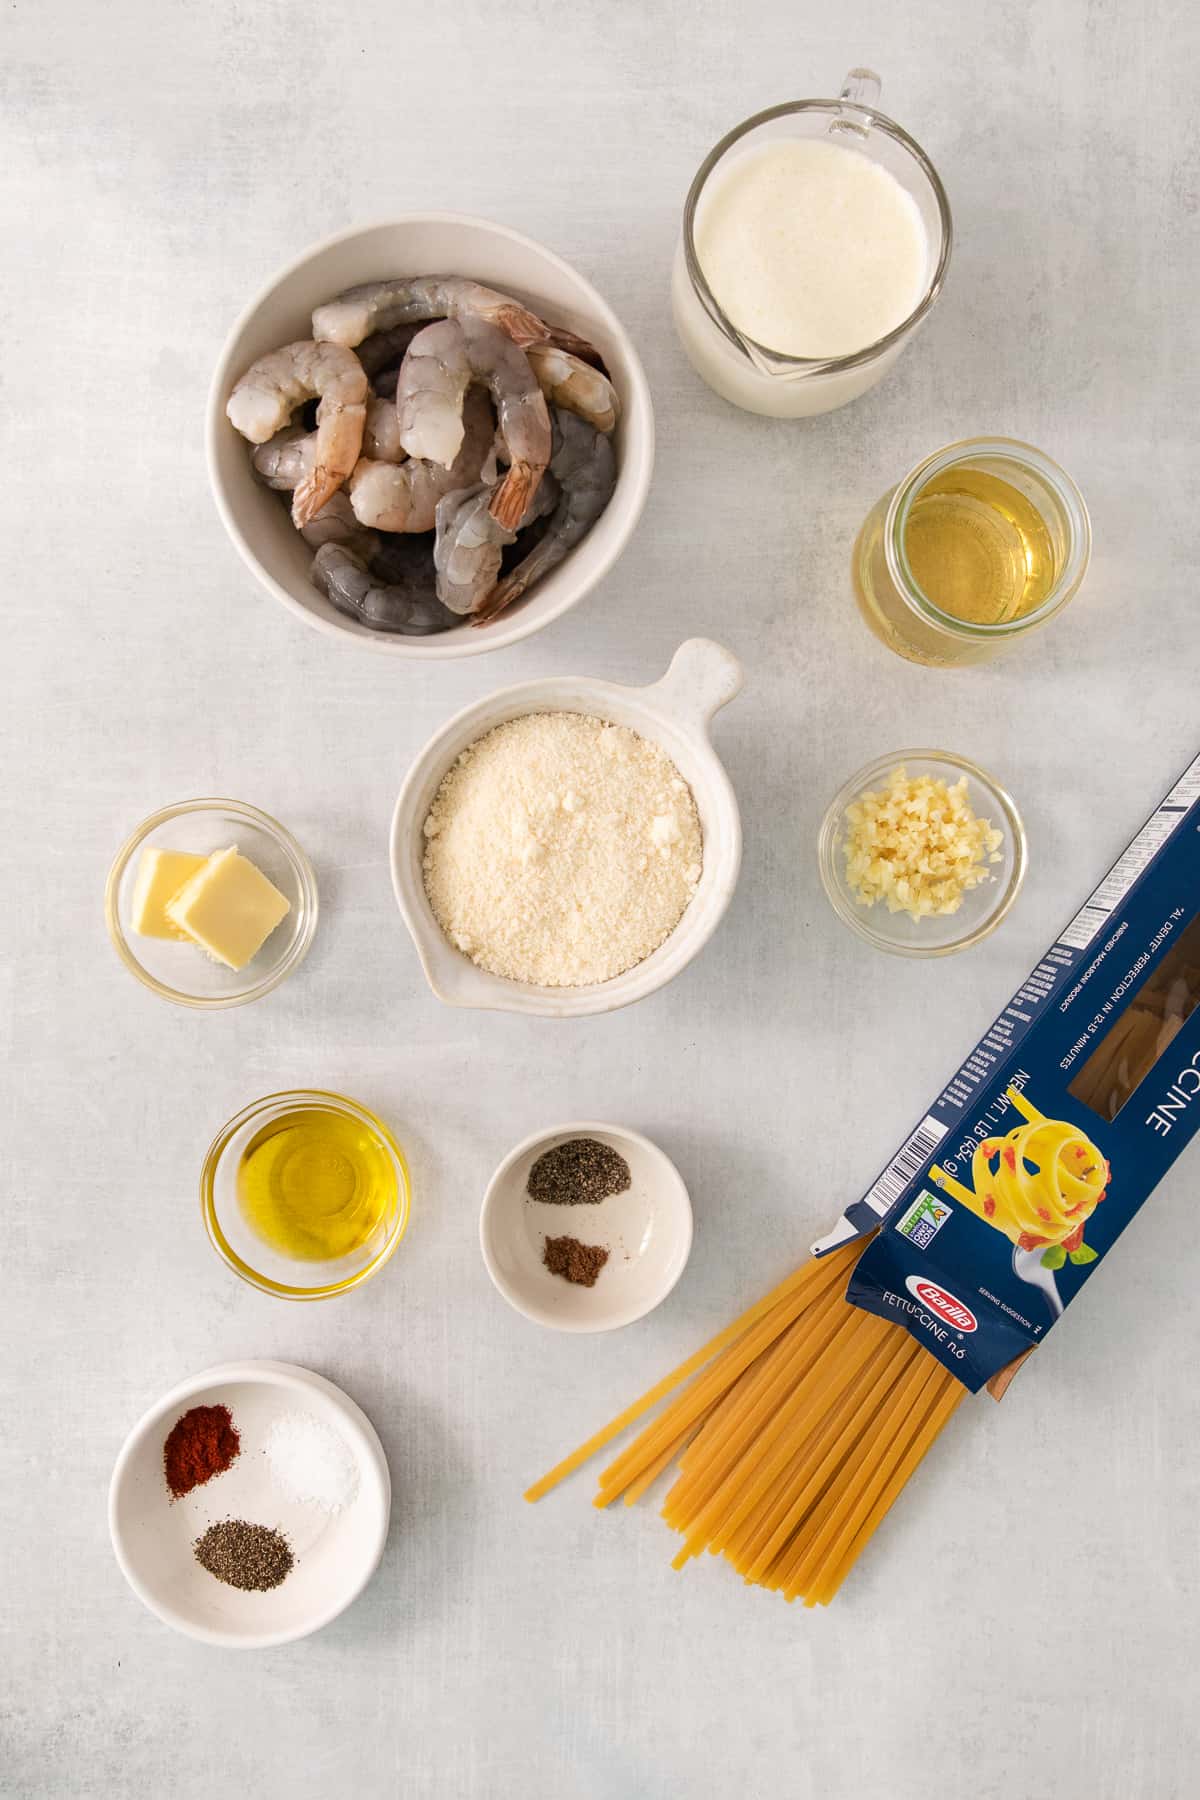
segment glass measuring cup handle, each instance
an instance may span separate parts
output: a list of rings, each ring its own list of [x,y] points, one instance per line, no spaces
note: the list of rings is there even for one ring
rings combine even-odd
[[[829,135],[850,134],[865,140],[869,134],[873,112],[881,93],[881,79],[877,73],[864,67],[855,67],[847,73],[839,94],[839,102],[843,102],[828,128]]]

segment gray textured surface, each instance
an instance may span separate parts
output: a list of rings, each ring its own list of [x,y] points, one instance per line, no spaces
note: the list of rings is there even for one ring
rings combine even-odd
[[[773,1281],[868,1176],[1197,743],[1194,422],[1197,410],[1195,14],[1170,1],[811,6],[482,5],[49,4],[18,0],[3,16],[3,466],[8,545],[3,857],[14,879],[6,936],[5,1327],[0,1788],[4,1793],[666,1800],[682,1793],[860,1800],[939,1793],[1161,1800],[1195,1790],[1200,1398],[1193,1378],[1196,1157],[1182,1165],[1002,1409],[982,1400],[959,1414],[831,1615],[802,1615],[711,1564],[673,1575],[668,1534],[650,1510],[599,1519],[581,1480],[536,1510],[519,1501],[524,1482]],[[660,461],[641,531],[601,593],[558,626],[502,655],[421,674],[330,647],[261,594],[225,542],[206,490],[199,427],[208,373],[232,315],[278,264],[343,224],[429,204],[479,211],[541,236],[598,282],[641,344],[658,409]],[[630,1012],[570,1028],[441,1010],[426,993],[388,890],[384,830],[412,752],[449,712],[490,687],[556,668],[651,680],[693,632],[724,639],[747,661],[747,690],[717,728],[744,809],[748,857],[722,933],[675,987]],[[885,106],[927,145],[952,195],[959,240],[944,301],[891,381],[850,411],[791,427],[735,415],[698,385],[673,342],[665,297],[677,216],[694,165],[723,129],[764,103],[829,88],[860,59],[883,70]],[[247,1354],[297,1359],[343,1382],[379,1425],[397,1482],[392,1542],[369,1594],[321,1637],[244,1660],[176,1638],[137,1605],[109,1554],[103,1505],[111,1460],[134,1417],[185,1372]],[[1086,591],[1056,630],[995,671],[943,678],[889,659],[853,614],[845,573],[852,534],[875,497],[922,452],[981,429],[1027,436],[1062,458],[1092,504],[1097,552]],[[662,1141],[692,1185],[698,1232],[689,1273],[656,1316],[608,1340],[554,1339],[512,1315],[488,1284],[476,1247],[476,1208],[489,1170],[521,1134],[579,1113],[628,1121]],[[383,1279],[343,1303],[294,1310],[242,1288],[214,1259],[197,1221],[195,1175],[210,1133],[256,1092],[307,1082],[346,1088],[387,1113],[413,1155],[417,1209],[407,1242]],[[169,1009],[128,978],[106,942],[99,895],[114,846],[148,809],[198,791],[240,795],[282,816],[317,861],[325,916],[303,973],[263,1004],[208,1019]],[[874,958],[837,924],[819,893],[811,843],[826,795],[869,754],[932,736],[1000,771],[1027,812],[1029,886],[1003,931],[973,954],[930,967]]]

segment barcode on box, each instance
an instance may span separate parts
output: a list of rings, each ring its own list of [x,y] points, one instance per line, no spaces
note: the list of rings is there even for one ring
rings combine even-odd
[[[935,1151],[949,1129],[931,1115],[927,1115],[906,1141],[894,1159],[876,1181],[865,1197],[865,1201],[880,1218],[884,1216]]]
[[[1200,758],[1196,758],[1062,934],[1058,943],[1077,950],[1084,949],[1104,927],[1107,920],[1181,822],[1188,809],[1200,795]]]

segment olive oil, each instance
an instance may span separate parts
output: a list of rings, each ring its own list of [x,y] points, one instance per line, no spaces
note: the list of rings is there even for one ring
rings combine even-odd
[[[939,610],[969,624],[1003,625],[1035,611],[1050,593],[1059,572],[1055,548],[1041,512],[1017,487],[984,469],[961,466],[944,470],[921,488],[911,506],[903,538],[905,557],[917,586]]]
[[[398,1199],[394,1166],[386,1148],[366,1126],[344,1115],[315,1107],[304,1107],[283,1115],[262,1128],[247,1145],[237,1170],[237,1195],[247,1223],[261,1239],[279,1253],[302,1261],[335,1262],[362,1248],[393,1219]]]

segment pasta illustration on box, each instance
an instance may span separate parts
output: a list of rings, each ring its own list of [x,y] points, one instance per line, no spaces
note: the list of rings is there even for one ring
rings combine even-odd
[[[723,1556],[745,1580],[811,1606],[831,1600],[898,1494],[965,1396],[987,1385],[996,1398],[1073,1300],[1200,1125],[1200,757],[1192,764],[999,1014],[865,1195],[848,1207],[809,1260],[527,1491],[536,1501],[627,1427],[654,1413],[601,1475],[596,1507],[635,1501],[671,1469],[662,1515],[682,1540],[673,1561],[680,1569],[705,1550]]]
[[[1041,1114],[1016,1088],[1009,1088],[1006,1095],[1025,1121],[1003,1137],[985,1138],[973,1153],[970,1188],[933,1163],[929,1172],[936,1183],[976,1215],[1006,1235],[1017,1248],[1028,1251],[1044,1247],[1043,1267],[1059,1269],[1067,1258],[1077,1265],[1095,1260],[1096,1253],[1084,1244],[1084,1229],[1094,1210],[1105,1198],[1111,1167],[1095,1144],[1075,1124]]]

